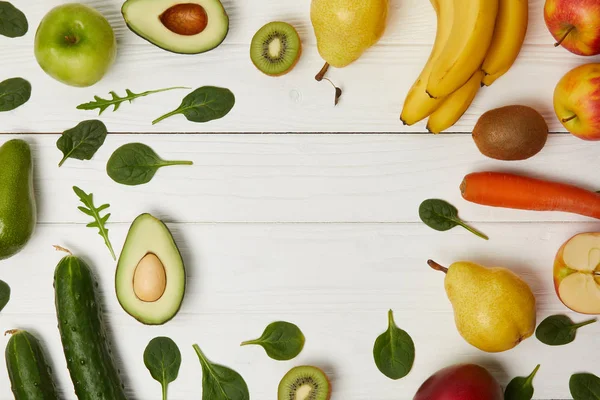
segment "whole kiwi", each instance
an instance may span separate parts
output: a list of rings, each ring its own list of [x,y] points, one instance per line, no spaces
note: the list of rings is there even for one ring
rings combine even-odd
[[[548,127],[543,117],[535,110],[526,106],[512,105],[491,110],[483,114],[478,121],[472,133],[473,139],[481,153],[490,158],[509,161],[514,160],[525,160],[539,153],[545,145],[548,135]]]

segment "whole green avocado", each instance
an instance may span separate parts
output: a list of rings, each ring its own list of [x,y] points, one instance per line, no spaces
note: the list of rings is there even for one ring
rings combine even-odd
[[[36,222],[36,207],[33,186],[33,164],[30,147],[25,141],[16,139],[7,142],[0,147],[0,260],[6,259],[14,255],[24,247],[32,235]]]

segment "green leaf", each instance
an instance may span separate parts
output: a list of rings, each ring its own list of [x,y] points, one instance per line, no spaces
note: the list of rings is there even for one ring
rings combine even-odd
[[[10,3],[5,1],[0,1],[0,35],[2,35],[11,38],[22,37],[28,32],[28,22],[25,14]]]
[[[305,343],[305,337],[297,325],[287,322],[280,321],[269,324],[259,339],[242,342],[241,346],[252,345],[257,345],[262,346],[270,358],[281,361],[290,360],[299,355],[303,348]]]
[[[247,385],[243,378],[236,371],[220,365],[212,364],[204,355],[196,343],[193,346],[197,354],[201,364],[203,373],[202,380],[203,393],[202,394],[202,400],[249,400],[249,393]]]
[[[576,337],[576,333],[579,328],[593,323],[597,321],[595,318],[576,324],[568,317],[564,315],[554,315],[543,320],[537,328],[535,333],[538,340],[547,345],[554,346],[565,345],[574,341]]]
[[[539,369],[540,365],[538,364],[530,375],[526,377],[517,377],[511,380],[507,386],[504,395],[504,400],[532,400],[534,392],[534,388],[532,384],[533,380]]]
[[[116,260],[116,257],[108,235],[108,230],[105,225],[111,214],[107,214],[102,218],[99,213],[105,210],[111,205],[105,204],[97,208],[93,205],[93,193],[87,194],[81,189],[76,186],[73,186],[73,190],[85,207],[78,207],[79,210],[89,216],[93,217],[94,221],[86,225],[87,227],[99,229],[99,234],[104,240],[114,260]]]
[[[139,143],[129,143],[118,148],[111,156],[107,164],[107,173],[111,179],[118,183],[132,186],[144,184],[150,182],[159,168],[167,166],[180,165],[192,165],[192,161],[169,161],[161,159],[153,149],[146,145]]]
[[[122,103],[128,101],[131,103],[135,99],[157,93],[178,89],[190,89],[186,87],[171,87],[162,89],[147,91],[140,93],[135,93],[128,89],[126,89],[126,96],[122,97],[118,96],[114,91],[109,92],[112,98],[110,99],[105,99],[98,96],[94,96],[94,101],[78,105],[76,109],[83,110],[90,110],[99,109],[99,115],[101,115],[108,107],[113,106],[113,112],[117,111]]]
[[[59,168],[69,158],[81,160],[90,160],[105,141],[107,134],[107,128],[100,120],[88,120],[80,123],[75,127],[65,131],[59,138],[56,144],[58,149],[63,153],[63,157],[59,163]]]
[[[144,363],[153,378],[161,384],[162,390],[162,399],[167,400],[167,390],[168,384],[176,380],[177,378],[181,363],[181,354],[179,348],[173,340],[167,337],[156,337],[149,342],[144,352]]]
[[[180,106],[176,109],[158,118],[152,122],[153,125],[165,119],[178,114],[182,114],[190,121],[200,123],[222,118],[230,112],[235,103],[235,96],[230,90],[223,88],[209,86],[205,86],[195,90],[184,98]]]
[[[579,373],[571,376],[569,383],[570,393],[574,400],[600,400],[600,379],[595,375],[588,373]]]
[[[415,348],[413,340],[407,332],[397,327],[394,321],[392,309],[388,314],[388,330],[377,338],[375,342],[373,352],[375,363],[380,372],[389,378],[395,380],[405,377],[411,370],[414,363],[415,355]]]
[[[24,104],[30,99],[32,88],[30,83],[26,80],[22,78],[11,78],[0,83],[0,112],[4,112],[13,110]]]
[[[8,284],[0,279],[0,311],[2,311],[5,306],[6,306],[10,299],[11,290]]]
[[[424,223],[433,229],[439,231],[447,231],[457,226],[461,226],[476,235],[486,240],[490,239],[486,235],[476,230],[468,225],[458,217],[458,210],[452,205],[444,200],[436,199],[428,199],[421,203],[419,210],[419,216]]]

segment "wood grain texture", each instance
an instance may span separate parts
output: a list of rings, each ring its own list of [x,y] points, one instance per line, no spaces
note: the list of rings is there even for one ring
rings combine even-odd
[[[312,79],[323,63],[318,54],[309,16],[309,0],[265,0],[248,2],[224,1],[231,18],[231,30],[225,42],[215,50],[201,55],[189,56],[168,53],[142,40],[127,29],[120,14],[121,0],[97,0],[85,2],[105,13],[118,36],[119,54],[116,64],[100,83],[85,89],[67,87],[46,76],[33,58],[33,44],[35,29],[43,16],[51,7],[63,3],[58,0],[32,0],[19,5],[29,16],[31,29],[25,38],[16,40],[0,39],[5,61],[0,64],[0,78],[22,76],[31,81],[33,88],[32,100],[25,106],[2,116],[1,132],[61,132],[83,119],[95,117],[96,112],[75,110],[77,105],[91,100],[94,95],[106,96],[111,89],[121,93],[127,88],[135,92],[163,87],[216,85],[230,88],[236,95],[237,105],[226,118],[205,124],[190,123],[182,116],[176,116],[155,126],[150,125],[153,119],[178,106],[184,93],[176,91],[141,99],[125,105],[116,113],[107,111],[102,117],[112,132],[424,132],[424,123],[405,128],[398,119],[404,98],[428,58],[435,34],[435,16],[429,2],[421,0],[393,1],[387,31],[379,44],[367,52],[359,61],[344,69],[331,71],[329,75],[346,92],[338,107],[333,107],[333,90],[327,83],[318,83]],[[522,53],[513,69],[495,85],[482,91],[464,117],[451,131],[456,132],[470,132],[479,116],[488,109],[509,104],[522,104],[535,107],[544,115],[552,131],[564,132],[552,109],[552,96],[556,83],[569,69],[590,60],[574,56],[563,49],[556,49],[543,21],[543,0],[532,0],[530,29]],[[265,23],[273,19],[285,20],[297,26],[306,49],[297,67],[288,75],[278,78],[264,76],[254,68],[249,57],[249,43],[256,30]]]
[[[180,377],[170,388],[170,400],[187,400],[200,397],[200,367],[190,345],[197,342],[212,360],[233,367],[245,377],[254,400],[273,399],[278,382],[290,367],[307,363],[323,367],[332,378],[335,398],[358,400],[410,400],[421,382],[437,369],[457,362],[476,362],[487,366],[504,385],[515,375],[526,375],[538,363],[543,364],[535,383],[537,399],[568,398],[568,377],[576,371],[597,372],[597,358],[592,348],[600,331],[598,323],[581,330],[575,344],[551,349],[531,337],[509,352],[494,355],[483,353],[465,343],[455,330],[452,311],[443,289],[443,275],[429,269],[425,262],[429,257],[446,264],[462,259],[511,268],[529,283],[537,298],[539,320],[550,314],[568,312],[555,296],[552,284],[552,264],[555,252],[566,239],[578,232],[598,229],[598,223],[564,223],[517,224],[485,223],[478,226],[493,238],[487,243],[460,229],[442,235],[420,224],[169,224],[187,265],[188,288],[181,312],[167,326],[145,327],[124,313],[116,301],[113,286],[115,264],[97,234],[82,225],[43,225],[23,252],[2,263],[2,278],[12,286],[13,298],[0,317],[0,329],[30,328],[41,337],[48,348],[65,399],[74,399],[60,345],[54,312],[52,284],[53,269],[62,255],[52,249],[52,244],[61,244],[89,261],[98,276],[113,340],[132,399],[154,400],[160,397],[159,385],[151,379],[142,362],[143,349],[151,337],[167,334],[177,342],[184,354]],[[372,359],[372,348],[375,338],[387,328],[386,311],[394,309],[396,322],[411,334],[416,344],[417,356],[413,372],[402,381],[390,381],[378,372]],[[270,360],[259,347],[238,347],[241,341],[259,335],[267,324],[280,319],[292,321],[300,326],[307,338],[305,349],[295,361],[279,362]],[[121,248],[129,224],[114,224],[109,227],[117,252]],[[11,399],[4,365],[0,362],[0,400]],[[0,347],[4,346],[8,338],[1,338]],[[569,314],[577,321],[583,317]]]

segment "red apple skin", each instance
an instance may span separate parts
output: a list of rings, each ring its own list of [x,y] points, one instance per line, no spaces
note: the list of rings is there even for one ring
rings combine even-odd
[[[449,367],[439,371],[424,382],[412,400],[503,400],[503,392],[502,388],[492,375],[483,367],[473,364],[461,364]]]
[[[600,140],[600,64],[592,63],[580,66],[570,71],[560,80],[556,87],[554,94],[554,107],[556,115],[564,127],[575,136],[584,140],[595,141]]]
[[[547,0],[545,5],[544,14],[546,25],[556,41],[572,53],[583,56],[591,56],[600,54],[600,3],[596,0]]]

